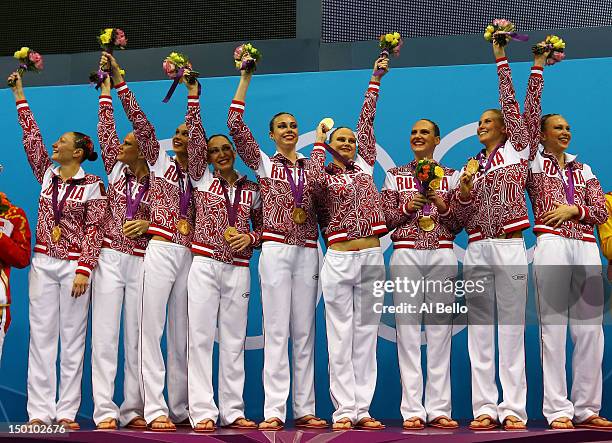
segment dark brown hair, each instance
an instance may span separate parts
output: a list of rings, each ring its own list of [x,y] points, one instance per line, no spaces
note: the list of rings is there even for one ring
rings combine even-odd
[[[82,149],[84,153],[83,157],[81,161],[82,162],[86,160],[94,161],[98,158],[98,154],[94,150],[94,145],[92,139],[84,133],[78,132],[73,131],[74,141],[74,145],[76,149]]]

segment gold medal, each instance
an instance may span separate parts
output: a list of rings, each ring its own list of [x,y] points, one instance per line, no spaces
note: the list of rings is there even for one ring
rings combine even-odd
[[[61,227],[59,226],[54,226],[51,233],[51,238],[54,243],[58,243],[61,237]]]
[[[297,224],[303,224],[306,222],[307,216],[306,212],[303,208],[297,207],[295,207],[292,212],[292,220]]]
[[[333,128],[335,123],[334,120],[328,117],[329,118],[325,118],[319,123],[319,127],[320,125],[324,125],[326,127],[326,131],[324,132],[327,132]]]
[[[440,178],[436,178],[432,180],[431,180],[429,184],[429,188],[434,191],[439,189],[441,184],[441,180]]]
[[[224,232],[224,236],[225,240],[229,243],[230,239],[234,236],[239,234],[236,228],[232,226],[229,226]]]
[[[183,235],[188,235],[190,231],[190,227],[189,222],[185,219],[179,219],[176,225],[177,228],[179,232]]]
[[[419,218],[418,222],[419,226],[423,231],[428,232],[432,231],[435,227],[435,223],[432,219],[432,218],[428,216],[424,216],[424,217]]]
[[[479,168],[479,162],[475,159],[470,159],[467,164],[466,169],[466,171],[473,175],[474,174],[478,172]]]

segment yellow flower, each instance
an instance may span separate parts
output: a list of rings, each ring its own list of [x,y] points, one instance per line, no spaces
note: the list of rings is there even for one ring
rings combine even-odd
[[[391,34],[386,34],[385,39],[388,42],[392,42],[393,40],[393,35]]]
[[[399,44],[399,40],[395,39],[390,43],[394,46],[397,46]]]
[[[495,29],[494,29],[493,25],[488,25],[486,28],[486,32],[493,34],[491,33],[493,33]]]
[[[444,171],[440,166],[436,166],[434,169],[434,173],[436,177],[440,178],[444,177]]]
[[[399,40],[401,37],[400,33],[396,32],[394,34],[393,32],[394,39]]]
[[[113,28],[106,28],[102,34],[100,36],[100,42],[103,44],[109,44],[111,41]]]
[[[560,38],[558,36],[554,35],[552,37],[551,35],[550,42],[553,44],[557,43],[558,41],[559,43]]]
[[[490,41],[491,41],[492,37],[492,33],[488,32],[485,32],[484,35],[485,40]]]
[[[244,45],[244,49],[248,51],[250,51],[252,49],[252,45],[250,43],[246,43],[248,44]]]
[[[14,58],[18,59],[22,59],[27,58],[29,52],[29,48],[27,47],[22,47],[22,48],[14,53]]]
[[[566,45],[562,42],[558,42],[554,44],[553,43],[553,48],[556,49],[563,49],[565,46]]]
[[[122,69],[119,70],[119,71],[122,76],[125,76],[125,71]]]

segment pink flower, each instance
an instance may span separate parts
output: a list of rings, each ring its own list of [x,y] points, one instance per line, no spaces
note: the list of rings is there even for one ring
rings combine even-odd
[[[38,53],[34,51],[30,51],[28,55],[28,59],[32,62],[37,70],[42,70],[44,65],[43,64],[43,60],[42,56]]]
[[[241,59],[243,51],[243,45],[239,45],[234,51],[233,58],[237,61]]]
[[[508,20],[504,19],[494,19],[493,21],[493,25],[498,27],[503,28],[504,28],[511,24],[510,23]]]
[[[163,64],[163,68],[168,77],[173,78],[176,76],[177,72],[177,68],[175,64],[170,61],[166,60],[164,60]]]
[[[554,51],[556,52],[553,52],[552,56],[555,60],[559,62],[565,59],[565,54],[564,52],[560,52]]]
[[[127,45],[127,39],[123,30],[117,28],[116,30],[115,28],[115,36],[114,45],[120,47],[126,47]]]
[[[398,45],[395,47],[394,47],[392,51],[394,56],[397,57],[399,56],[401,48],[404,42],[403,41],[400,37]]]

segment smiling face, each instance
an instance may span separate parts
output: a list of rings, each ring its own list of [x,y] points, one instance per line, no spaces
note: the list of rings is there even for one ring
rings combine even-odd
[[[334,131],[331,135],[330,142],[330,146],[336,151],[343,157],[348,160],[352,160],[355,158],[356,150],[356,145],[357,141],[355,135],[351,129],[342,127]]]
[[[213,136],[208,142],[208,160],[210,164],[212,164],[215,170],[221,173],[228,171],[232,171],[234,167],[234,162],[236,157],[236,153],[228,139],[224,136]]]
[[[138,144],[133,132],[129,132],[126,136],[123,143],[121,145],[117,156],[117,160],[127,164],[131,164],[140,159],[145,157],[140,153]]]
[[[187,152],[187,146],[189,139],[189,132],[187,127],[185,123],[183,123],[176,128],[175,134],[172,140],[172,148],[174,152],[178,154],[182,154]]]
[[[414,125],[411,131],[410,140],[410,145],[413,152],[414,152],[415,158],[419,159],[428,158],[433,158],[433,153],[436,147],[440,142],[440,137],[436,133],[435,126],[429,120],[418,120]]]
[[[541,142],[547,151],[553,153],[559,153],[565,151],[568,147],[572,136],[570,127],[566,120],[560,115],[553,115],[545,119],[541,133]]]
[[[478,125],[477,133],[480,143],[486,146],[495,146],[506,140],[506,130],[501,113],[496,110],[486,110],[481,116]]]
[[[84,151],[85,150],[75,147],[75,142],[76,138],[74,132],[66,132],[51,146],[53,147],[51,159],[61,165],[65,165],[74,162],[75,160],[79,162],[83,159]]]
[[[298,128],[296,120],[291,114],[280,114],[274,118],[271,125],[270,138],[275,141],[276,146],[288,150],[295,149],[298,139]]]

